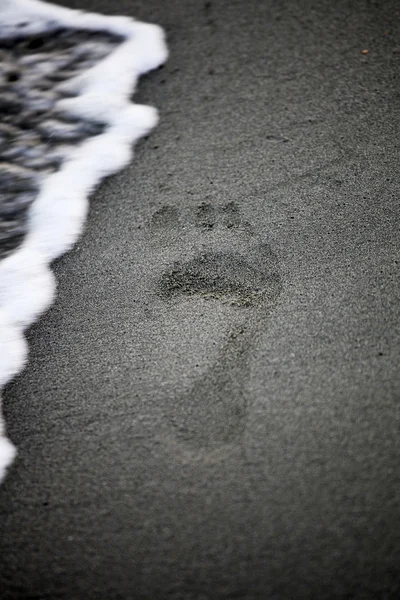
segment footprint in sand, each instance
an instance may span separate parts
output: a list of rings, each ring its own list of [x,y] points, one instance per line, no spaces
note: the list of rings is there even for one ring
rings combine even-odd
[[[249,356],[258,334],[265,331],[271,312],[276,305],[282,287],[278,259],[268,244],[256,236],[250,224],[242,218],[239,208],[234,202],[219,206],[203,203],[188,214],[181,214],[174,206],[164,206],[153,215],[151,225],[151,242],[154,250],[159,249],[159,261],[155,269],[153,289],[165,315],[165,335],[169,340],[168,345],[161,345],[159,363],[163,363],[161,354],[165,349],[173,359],[175,372],[180,369],[182,379],[187,381],[187,388],[169,395],[162,437],[180,460],[218,460],[228,449],[238,445],[245,429],[248,404]]]

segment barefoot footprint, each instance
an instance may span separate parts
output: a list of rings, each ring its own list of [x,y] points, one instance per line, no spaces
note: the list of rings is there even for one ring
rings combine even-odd
[[[172,404],[168,406],[169,414],[165,415],[166,431],[162,437],[182,459],[218,460],[227,450],[239,444],[245,428],[248,405],[249,355],[258,333],[265,331],[269,317],[278,300],[282,288],[278,259],[268,244],[258,239],[249,223],[243,220],[239,208],[233,201],[220,207],[204,202],[189,215],[181,215],[174,206],[165,206],[153,215],[151,225],[152,243],[159,246],[160,262],[153,289],[164,304],[164,310],[172,312],[180,323],[173,350],[182,364],[182,377],[189,375],[190,385],[188,389],[171,397]],[[185,356],[191,353],[198,354],[198,364],[193,365]],[[186,371],[192,371],[194,366],[199,369],[198,377]],[[188,346],[189,336],[196,341]]]

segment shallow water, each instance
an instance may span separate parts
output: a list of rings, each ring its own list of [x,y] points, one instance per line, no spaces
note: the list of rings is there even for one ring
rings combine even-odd
[[[56,285],[49,264],[73,246],[82,232],[88,209],[88,198],[98,183],[107,176],[120,170],[131,160],[134,143],[152,129],[158,121],[155,108],[133,104],[130,99],[140,75],[161,65],[168,58],[163,31],[158,27],[122,17],[110,17],[67,9],[36,0],[4,0],[0,6],[0,391],[26,364],[28,352],[24,332],[54,301]],[[15,454],[15,449],[5,436],[5,427],[0,415],[0,482]]]
[[[111,33],[60,28],[55,31],[32,35],[15,34],[8,38],[0,39],[0,258],[7,256],[19,246],[28,230],[27,211],[37,195],[42,177],[58,170],[73,146],[93,135],[97,135],[105,129],[103,123],[71,116],[57,108],[57,102],[66,95],[60,84],[78,76],[109,55],[123,39]]]

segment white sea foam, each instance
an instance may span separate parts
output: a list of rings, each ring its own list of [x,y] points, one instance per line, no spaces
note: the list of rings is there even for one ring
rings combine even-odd
[[[119,170],[131,160],[133,153],[133,144],[157,124],[157,113],[154,108],[130,103],[130,97],[140,75],[161,65],[168,58],[163,31],[158,26],[142,23],[126,17],[110,17],[59,7],[37,0],[3,0],[0,4],[0,37],[9,37],[22,31],[28,35],[51,31],[61,27],[105,31],[122,36],[124,40],[110,55],[93,67],[63,85],[80,95],[59,100],[59,107],[82,118],[99,119],[106,124],[105,132],[89,139],[74,148],[59,171],[47,177],[29,213],[29,231],[19,249],[0,262],[0,391],[25,365],[27,358],[27,346],[23,331],[37,319],[53,302],[55,294],[55,281],[49,266],[51,262],[71,248],[82,232],[88,208],[88,197],[101,179]],[[0,482],[17,452],[5,435],[5,427],[0,415]]]

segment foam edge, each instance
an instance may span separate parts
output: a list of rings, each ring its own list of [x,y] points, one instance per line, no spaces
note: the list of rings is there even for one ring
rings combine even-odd
[[[3,0],[0,10],[0,32],[5,36],[15,35],[24,23],[24,34],[40,33],[61,26],[79,29],[104,30],[121,36],[125,39],[109,56],[92,68],[67,83],[80,96],[59,100],[59,108],[83,118],[100,118],[107,125],[103,133],[87,140],[73,150],[58,172],[47,177],[29,213],[29,231],[22,245],[12,254],[0,261],[0,390],[23,369],[27,359],[27,345],[23,332],[45,312],[54,301],[56,284],[49,264],[74,245],[82,232],[88,208],[88,197],[103,178],[118,171],[131,161],[135,142],[150,131],[157,124],[158,116],[154,108],[131,103],[130,99],[140,75],[163,64],[168,55],[163,30],[156,25],[146,24],[127,17],[110,17],[51,5],[40,0]],[[16,449],[6,437],[4,422],[0,412],[0,482],[4,479],[6,472],[16,455]]]

